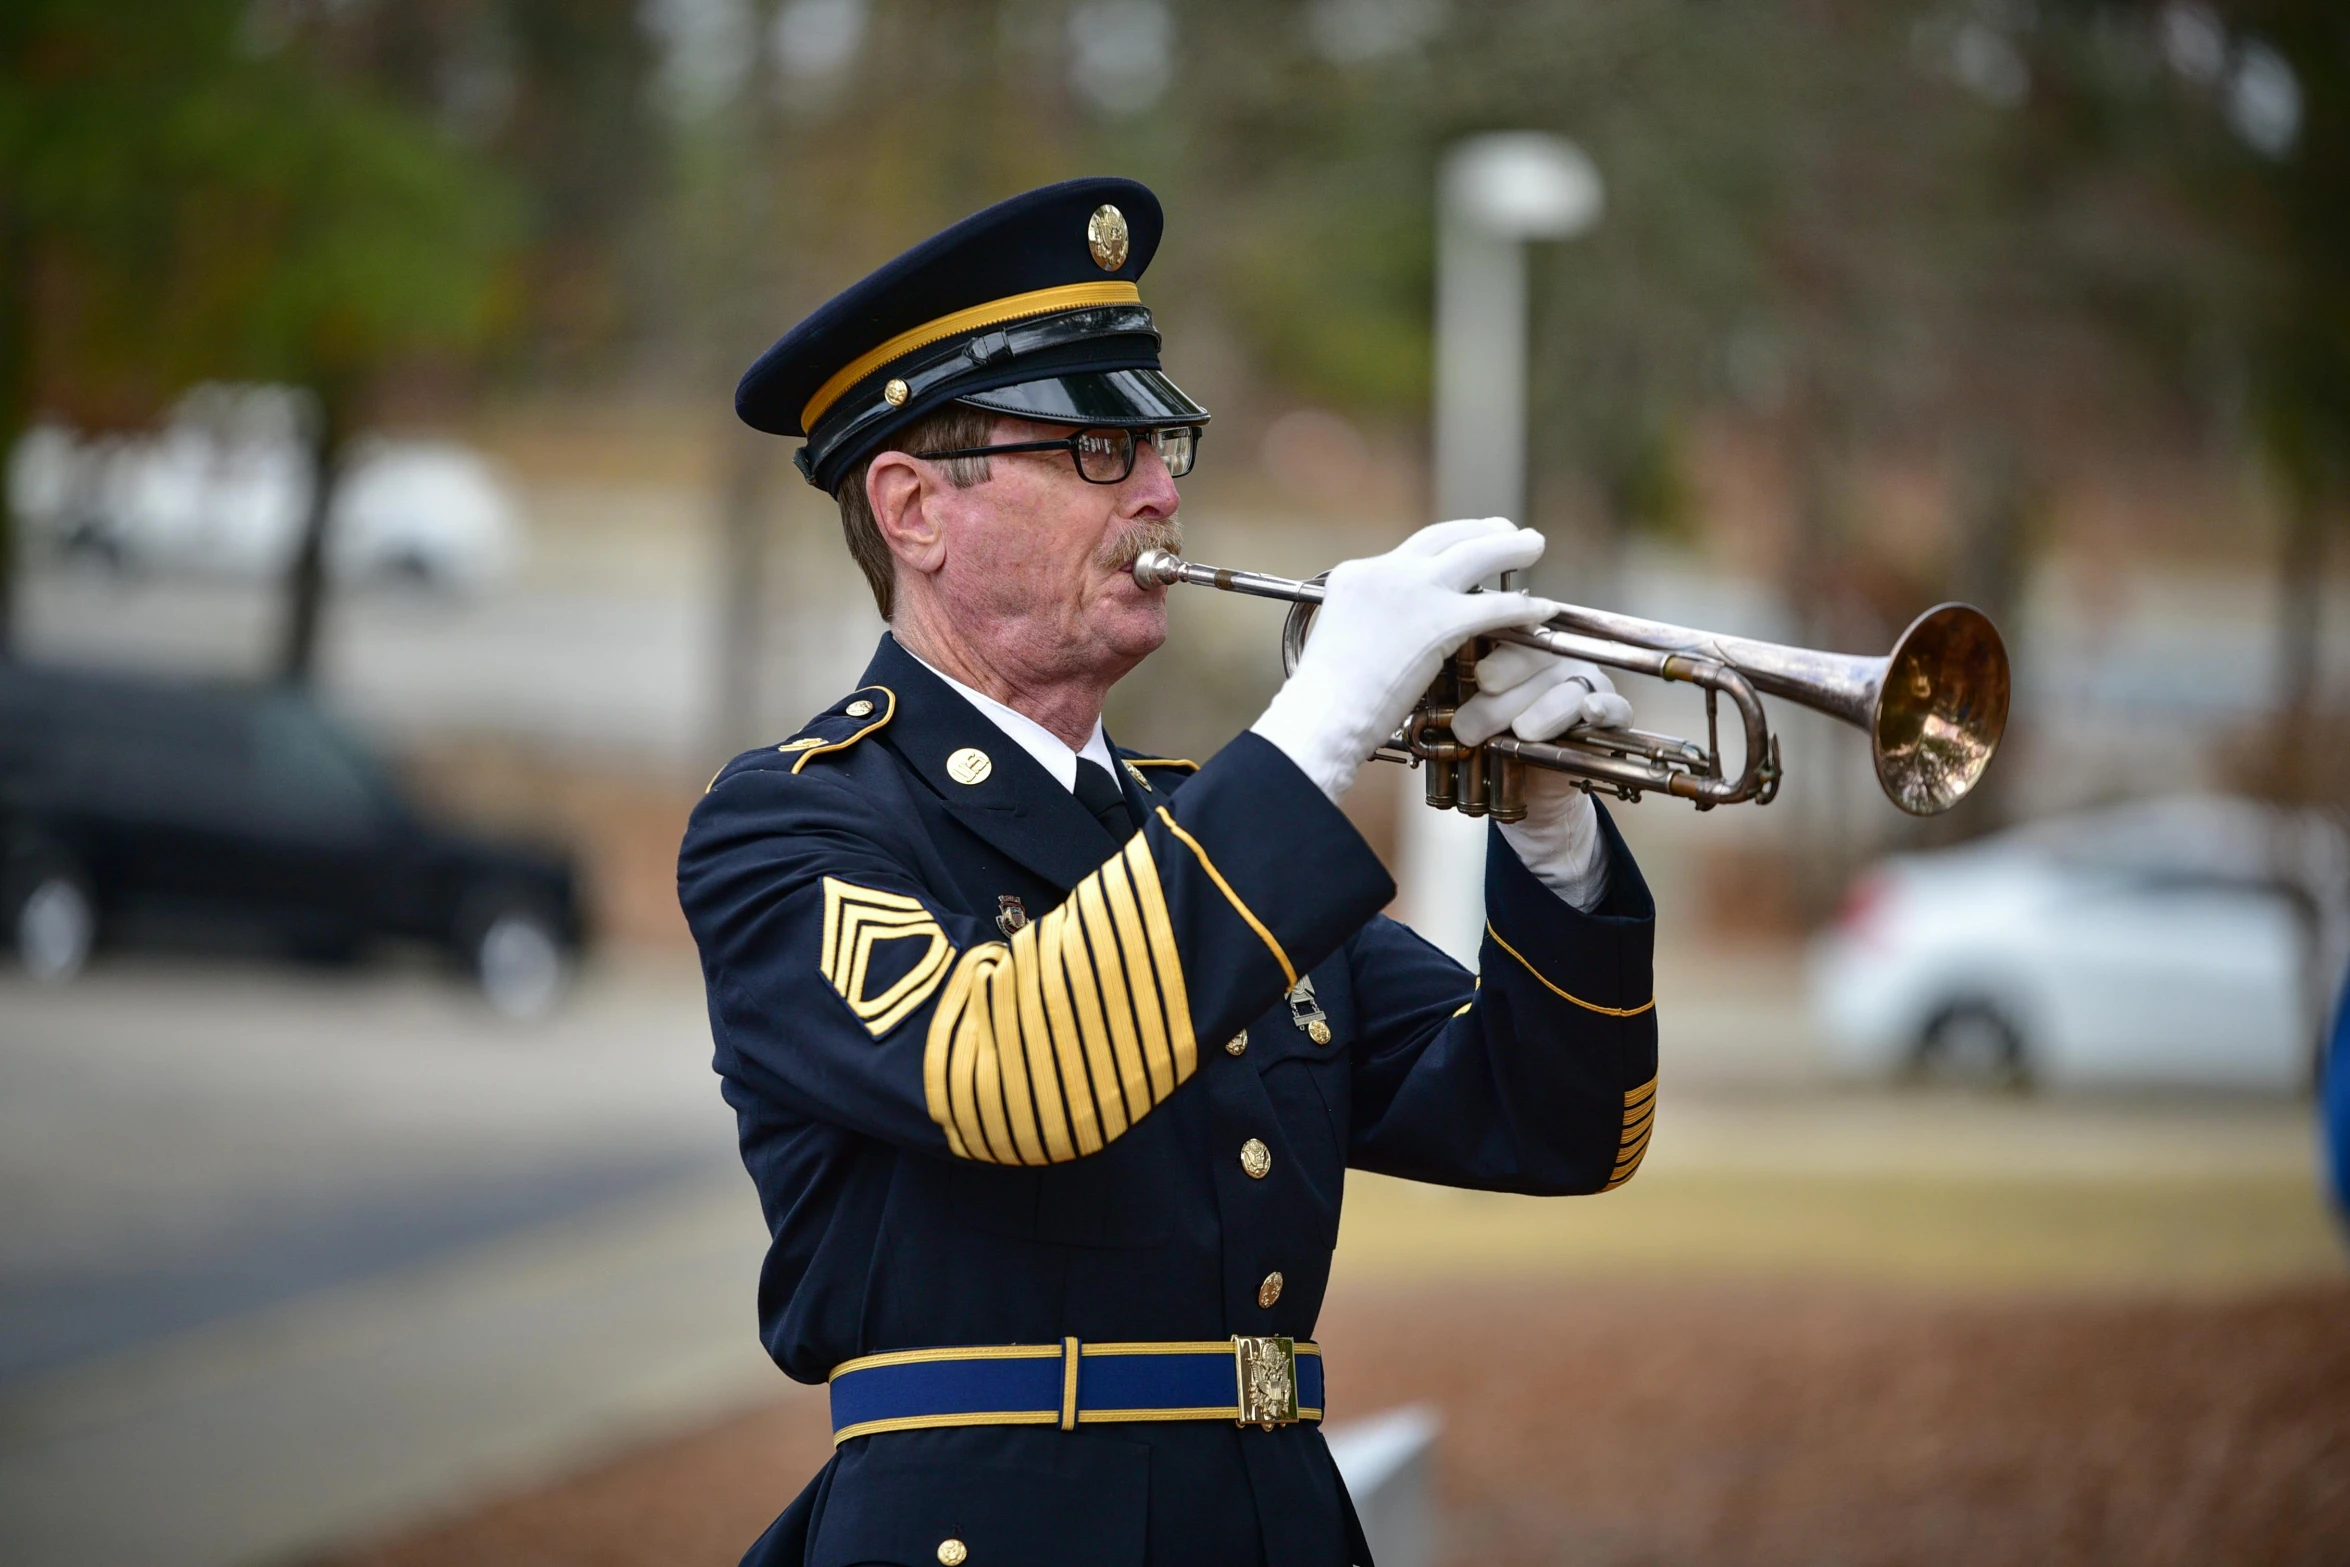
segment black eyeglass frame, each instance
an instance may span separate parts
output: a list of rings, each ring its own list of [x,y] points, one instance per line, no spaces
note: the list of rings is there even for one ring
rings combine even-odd
[[[1159,438],[1166,431],[1182,430],[1190,433],[1192,454],[1179,473],[1168,463],[1170,478],[1183,479],[1196,464],[1197,449],[1204,432],[1204,425],[1179,423],[1152,427],[1086,426],[1067,438],[913,453],[920,460],[944,460],[979,456],[1062,450],[1068,452],[1078,476],[1087,484],[1116,485],[1130,477],[1145,438],[1167,459]],[[1096,478],[1085,471],[1079,445],[1087,436],[1110,433],[1128,437],[1124,469],[1114,478]]]

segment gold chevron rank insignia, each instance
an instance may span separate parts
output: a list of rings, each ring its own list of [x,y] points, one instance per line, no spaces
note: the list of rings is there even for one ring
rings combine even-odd
[[[1604,1191],[1612,1191],[1631,1179],[1641,1163],[1653,1129],[1657,1078],[1653,1077],[1647,1082],[1624,1095],[1623,1123],[1618,1156]]]
[[[881,1038],[927,1001],[946,975],[953,951],[940,925],[917,898],[858,886],[827,876],[823,882],[825,899],[820,958],[820,970],[874,1037]],[[876,951],[886,943],[921,941],[925,947],[909,967],[875,995],[865,994]]]

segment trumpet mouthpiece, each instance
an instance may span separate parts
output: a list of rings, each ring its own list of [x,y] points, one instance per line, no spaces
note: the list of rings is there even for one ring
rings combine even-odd
[[[1153,548],[1145,551],[1136,559],[1131,575],[1139,588],[1147,589],[1170,586],[1179,580],[1183,563],[1180,558],[1167,551]]]

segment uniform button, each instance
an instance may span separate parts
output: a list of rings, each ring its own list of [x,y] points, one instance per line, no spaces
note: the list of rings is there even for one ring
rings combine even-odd
[[[1237,1057],[1245,1053],[1248,1046],[1248,1034],[1244,1028],[1225,1044],[1224,1048],[1229,1055]]]
[[[1272,1163],[1270,1151],[1265,1142],[1251,1137],[1242,1146],[1240,1152],[1240,1162],[1245,1173],[1252,1179],[1262,1179],[1268,1174]]]
[[[937,1560],[944,1567],[960,1567],[968,1558],[968,1550],[964,1542],[957,1538],[950,1537],[940,1543],[936,1552]]]
[[[1280,1296],[1284,1282],[1283,1275],[1278,1271],[1272,1271],[1266,1276],[1257,1293],[1257,1301],[1260,1307],[1269,1309],[1276,1304]]]
[[[874,710],[874,705],[870,700],[860,699],[847,704],[844,710],[847,717],[858,718],[869,716]]]

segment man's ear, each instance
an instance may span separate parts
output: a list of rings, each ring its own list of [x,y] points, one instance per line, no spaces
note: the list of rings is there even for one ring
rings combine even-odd
[[[865,478],[867,500],[880,534],[894,557],[908,569],[926,574],[937,572],[944,563],[945,541],[929,505],[937,490],[939,477],[931,467],[905,453],[885,450],[872,460]]]

